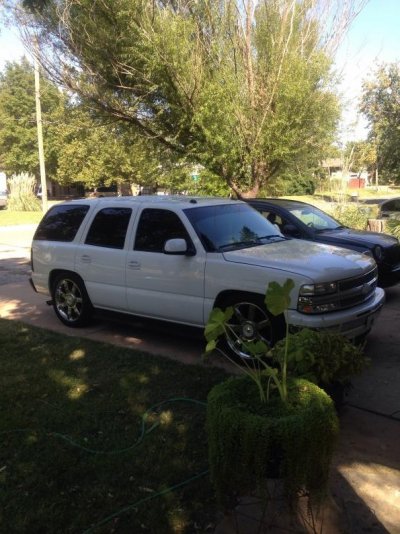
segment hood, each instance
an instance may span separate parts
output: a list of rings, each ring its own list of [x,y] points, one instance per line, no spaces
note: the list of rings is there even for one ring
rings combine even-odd
[[[226,261],[276,269],[290,273],[294,273],[311,278],[314,282],[324,282],[359,276],[371,270],[375,265],[375,261],[369,256],[334,246],[306,241],[297,239],[293,239],[222,253]]]
[[[375,246],[379,245],[384,248],[390,247],[399,242],[395,237],[385,234],[373,232],[358,230],[346,228],[330,231],[319,231],[315,233],[315,240],[323,239],[324,243],[328,242],[340,246],[340,244],[364,247],[371,249]]]

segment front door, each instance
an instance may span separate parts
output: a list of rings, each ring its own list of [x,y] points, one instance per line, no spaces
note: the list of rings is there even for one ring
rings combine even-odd
[[[127,265],[126,276],[128,307],[132,313],[157,318],[203,326],[204,284],[205,258],[206,254],[204,250],[195,250],[189,234],[179,215],[168,209],[146,208],[141,212],[132,248],[127,255]],[[175,238],[185,239],[188,245],[193,251],[195,255],[171,255],[163,253],[166,240]]]

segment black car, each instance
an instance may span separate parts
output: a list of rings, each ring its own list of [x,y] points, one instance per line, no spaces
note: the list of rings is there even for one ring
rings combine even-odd
[[[264,199],[248,199],[247,202],[259,211],[271,222],[276,225],[285,237],[298,238],[341,247],[372,255],[378,265],[379,279],[379,286],[386,287],[398,283],[400,279],[400,245],[398,239],[386,234],[357,230],[346,227],[321,210],[309,204],[294,200],[268,198]]]
[[[400,197],[390,199],[386,200],[380,203],[379,208],[379,217],[381,218],[400,217]]]

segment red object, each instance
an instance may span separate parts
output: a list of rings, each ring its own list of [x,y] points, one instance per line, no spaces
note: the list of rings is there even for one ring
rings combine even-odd
[[[365,186],[365,179],[363,178],[354,177],[349,179],[349,188],[355,189],[364,188]]]

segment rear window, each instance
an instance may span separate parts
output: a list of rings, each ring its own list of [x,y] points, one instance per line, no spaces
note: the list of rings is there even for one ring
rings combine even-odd
[[[69,242],[73,241],[80,226],[85,216],[89,209],[89,205],[58,205],[50,209],[43,218],[37,229],[33,239],[37,240],[56,241]]]

